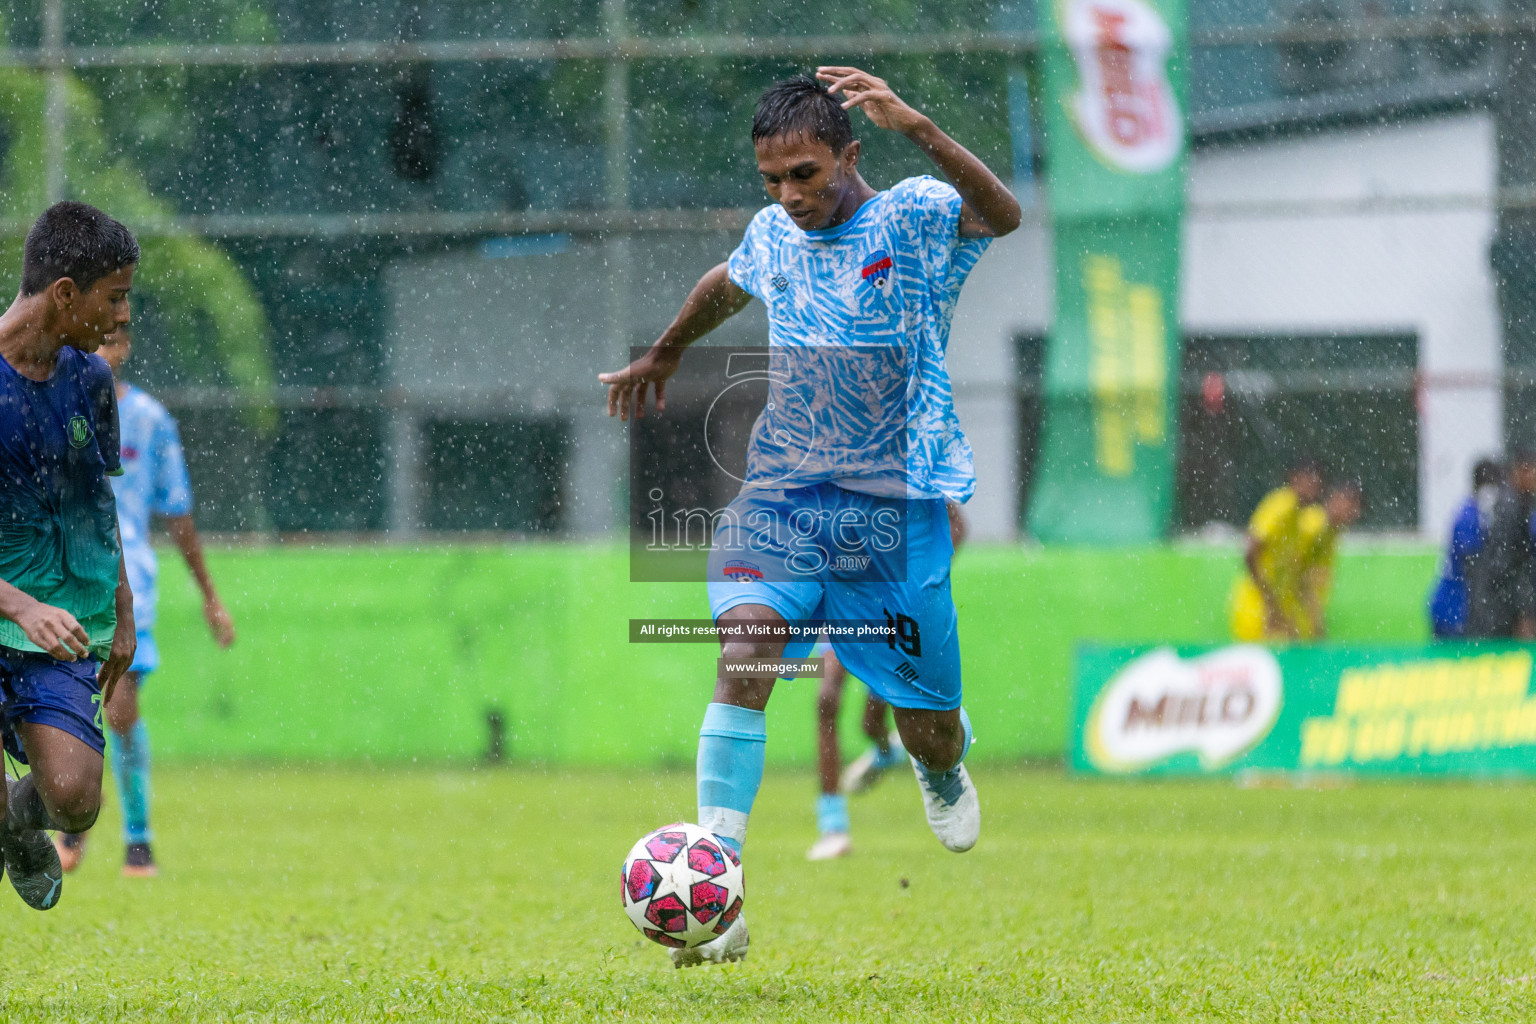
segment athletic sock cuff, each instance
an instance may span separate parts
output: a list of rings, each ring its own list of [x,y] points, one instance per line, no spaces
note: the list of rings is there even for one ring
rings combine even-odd
[[[963,744],[960,756],[956,763],[956,767],[964,761],[974,741],[974,736],[971,722],[967,713],[963,707],[959,711],[960,720],[963,732]]]
[[[816,802],[816,814],[818,825],[818,830],[821,834],[834,833],[846,833],[850,831],[850,821],[846,797],[839,794],[824,794],[819,796]]]
[[[754,742],[766,742],[766,716],[765,712],[727,704],[709,703],[700,732],[701,736],[721,737]]]
[[[967,712],[961,707],[959,714],[963,734],[962,747],[959,757],[949,768],[943,771],[933,771],[923,766],[919,765],[928,776],[932,784],[936,787],[942,787],[953,783],[939,781],[945,779],[958,778],[958,769],[965,759],[974,741],[972,726]]]

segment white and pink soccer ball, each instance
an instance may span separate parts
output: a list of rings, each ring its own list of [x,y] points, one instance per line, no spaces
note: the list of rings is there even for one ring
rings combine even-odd
[[[622,902],[628,917],[648,938],[670,948],[690,948],[720,937],[740,916],[744,898],[744,878],[739,858],[711,832],[695,824],[677,823],[660,828],[641,838],[632,848],[622,867]]]

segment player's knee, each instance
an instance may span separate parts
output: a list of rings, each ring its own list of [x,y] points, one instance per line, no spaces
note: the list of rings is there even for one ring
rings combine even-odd
[[[60,793],[48,814],[61,829],[70,832],[84,832],[94,825],[100,809],[100,785],[83,784]]]
[[[137,706],[128,708],[117,706],[109,705],[105,716],[109,727],[118,738],[126,737],[138,720]]]
[[[930,738],[916,745],[906,744],[907,751],[927,769],[938,772],[948,771],[959,762],[962,751],[962,741],[950,741],[946,739]]]
[[[99,805],[95,807],[68,810],[61,810],[51,816],[57,825],[65,832],[78,833],[87,831],[94,826],[99,810]]]
[[[732,640],[722,645],[722,657],[730,662],[772,659],[779,657],[783,646],[782,642],[768,641]]]
[[[910,724],[901,731],[902,742],[909,754],[925,767],[933,771],[947,771],[958,763],[964,751],[965,736],[957,718],[952,728],[946,723],[930,721],[917,725]]]
[[[721,654],[726,664],[717,678],[713,702],[735,705],[755,710],[763,710],[772,692],[777,676],[773,669],[759,670],[753,663],[775,661],[779,656],[782,644],[733,641],[722,645]]]
[[[138,673],[127,673],[118,683],[104,709],[104,716],[109,727],[116,733],[120,735],[126,734],[137,722],[139,715],[137,697]]]

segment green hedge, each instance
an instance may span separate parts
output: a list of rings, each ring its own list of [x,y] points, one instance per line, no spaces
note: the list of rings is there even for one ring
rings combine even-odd
[[[487,746],[486,712],[502,711],[511,757],[536,762],[651,766],[692,762],[698,724],[711,690],[716,649],[709,645],[629,645],[626,621],[632,617],[708,617],[703,585],[628,583],[626,554],[611,547],[533,544],[508,546],[269,548],[214,551],[209,560],[241,634],[235,649],[219,652],[206,634],[195,590],[173,552],[164,552],[159,636],[163,667],[147,684],[143,699],[158,754],[171,757],[442,760],[478,757]],[[978,758],[1059,757],[1065,751],[1071,653],[1078,640],[1216,643],[1225,637],[1227,596],[1238,562],[1230,547],[1166,547],[1107,550],[1030,550],[972,544],[957,559],[953,584],[960,615],[967,706],[976,725]],[[1424,638],[1422,603],[1435,567],[1431,550],[1415,546],[1345,552],[1337,574],[1333,632],[1340,641],[1417,642]],[[770,760],[805,763],[812,754],[814,681],[782,683],[770,708]],[[845,707],[844,728],[853,736],[859,700]]]

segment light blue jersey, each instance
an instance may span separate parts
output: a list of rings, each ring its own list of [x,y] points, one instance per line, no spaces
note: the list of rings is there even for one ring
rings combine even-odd
[[[135,623],[142,642],[155,622],[158,566],[150,541],[150,516],[184,516],[192,512],[192,497],[177,423],[161,403],[143,391],[130,385],[118,404],[120,424],[122,475],[113,479],[125,564],[134,600]]]
[[[727,265],[731,281],[767,305],[771,344],[769,402],[754,428],[748,453],[746,486],[778,489],[830,484],[877,496],[967,501],[975,487],[972,453],[956,418],[945,356],[954,309],[962,284],[990,241],[959,237],[961,198],[952,186],[925,176],[907,179],[872,198],[846,223],[823,231],[802,231],[778,204],[759,211]]]

